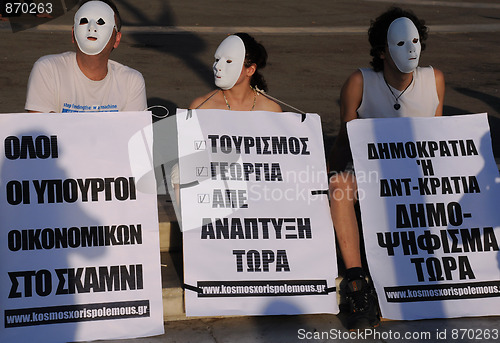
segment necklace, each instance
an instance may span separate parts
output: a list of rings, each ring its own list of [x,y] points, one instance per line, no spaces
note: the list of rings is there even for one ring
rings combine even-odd
[[[256,90],[251,87],[249,87],[253,90],[254,94],[253,104],[251,109],[250,111],[254,110],[256,104],[257,92]],[[226,92],[222,91],[223,95],[226,105],[227,106],[230,111],[231,109],[231,108],[225,95],[225,93]]]
[[[413,81],[413,76],[412,74],[412,79],[411,81],[405,89],[397,96],[395,95],[390,86],[384,76],[384,80],[389,90],[395,99],[396,102],[393,107],[394,107],[395,110],[399,110],[401,107],[401,105],[399,103],[399,99],[406,91],[409,88]]]

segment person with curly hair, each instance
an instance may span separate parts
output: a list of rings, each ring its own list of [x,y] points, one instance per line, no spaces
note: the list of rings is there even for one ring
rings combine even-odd
[[[361,257],[361,242],[355,208],[357,200],[357,186],[347,134],[346,123],[357,118],[410,117],[416,116],[429,117],[442,115],[445,84],[443,73],[437,69],[430,67],[418,67],[420,54],[424,50],[427,37],[427,26],[415,14],[397,7],[392,7],[373,21],[368,31],[372,59],[371,64],[372,68],[360,68],[350,75],[341,89],[340,104],[341,127],[329,157],[329,187],[331,203],[331,213],[341,255],[346,271],[339,291],[343,301],[340,305],[341,314],[345,315],[347,329],[355,329],[378,325],[380,316],[375,292]]]

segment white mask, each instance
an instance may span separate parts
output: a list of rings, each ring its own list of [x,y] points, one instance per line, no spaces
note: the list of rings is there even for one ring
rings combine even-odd
[[[91,1],[84,4],[76,13],[74,19],[74,33],[77,44],[81,51],[88,55],[97,55],[103,50],[109,41],[114,29],[116,28],[114,11],[110,6],[100,1]]]
[[[417,29],[413,22],[408,17],[402,17],[395,20],[390,24],[387,35],[388,48],[391,56],[398,69],[403,73],[412,73],[418,66],[421,49],[420,37]]]
[[[214,56],[215,60],[213,67],[215,82],[216,86],[224,90],[231,89],[237,81],[241,73],[243,66],[246,52],[244,44],[241,38],[235,35],[232,35],[223,40],[217,49]]]

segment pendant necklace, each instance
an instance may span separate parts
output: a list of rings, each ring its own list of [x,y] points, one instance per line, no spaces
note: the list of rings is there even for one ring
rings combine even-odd
[[[384,80],[389,90],[395,99],[396,102],[393,107],[394,107],[395,110],[399,110],[401,107],[401,105],[399,103],[399,98],[403,95],[413,82],[413,76],[412,74],[412,79],[410,83],[408,85],[399,95],[400,96],[396,96],[389,85],[384,76]]]
[[[254,92],[253,106],[252,107],[250,111],[254,110],[256,104],[257,92],[256,90],[251,87],[250,87]],[[225,95],[225,93],[226,92],[222,91],[225,102],[228,109],[231,110],[231,108]]]

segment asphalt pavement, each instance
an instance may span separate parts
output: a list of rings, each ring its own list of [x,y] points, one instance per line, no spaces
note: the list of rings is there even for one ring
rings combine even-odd
[[[395,3],[414,12],[425,20],[430,29],[426,50],[422,54],[420,65],[430,65],[443,71],[446,78],[445,115],[488,112],[492,133],[495,156],[500,157],[500,82],[498,57],[500,34],[500,4],[495,0],[486,0],[479,2],[455,1],[433,1],[337,0],[328,2],[320,0],[299,1],[295,0],[254,1],[150,0],[146,1],[116,0],[123,18],[123,37],[121,45],[111,54],[113,59],[139,70],[145,78],[149,105],[163,104],[173,113],[177,107],[186,108],[193,99],[214,89],[212,71],[213,55],[219,43],[229,34],[240,31],[249,32],[267,48],[269,56],[268,66],[262,71],[269,85],[269,94],[305,112],[317,113],[321,115],[326,147],[330,147],[339,129],[339,95],[342,84],[356,68],[370,65],[369,46],[366,32],[371,20]],[[30,18],[29,24],[44,23],[29,29],[24,29],[20,18],[12,24],[0,21],[0,56],[1,60],[0,85],[0,113],[23,112],[27,81],[32,65],[40,56],[72,50],[71,27],[76,7],[71,7],[75,0],[60,0],[53,3],[67,3],[69,8],[65,14],[51,20],[44,18]]]
[[[123,17],[123,41],[112,55],[112,59],[139,70],[145,78],[149,105],[164,105],[172,112],[177,108],[186,108],[193,99],[214,89],[212,72],[213,52],[227,34],[243,31],[250,33],[267,48],[269,56],[268,65],[263,73],[269,85],[269,94],[305,112],[317,113],[321,116],[326,150],[330,149],[339,128],[339,94],[343,82],[356,68],[370,65],[369,46],[366,32],[371,20],[395,3],[406,9],[411,9],[431,27],[426,49],[423,53],[420,65],[430,65],[443,71],[446,80],[445,115],[488,112],[495,158],[500,158],[500,24],[500,5],[497,0],[461,1],[446,0],[436,1],[333,0],[275,0],[271,1],[203,0],[115,0]],[[377,330],[353,334],[345,331],[336,315],[304,315],[292,316],[197,318],[165,322],[165,334],[157,337],[115,341],[108,342],[326,342],[334,341],[399,342],[405,338],[407,342],[459,342],[498,341],[500,317],[445,319],[414,321],[384,321]],[[52,0],[44,3],[52,3],[57,10],[53,18],[32,17],[0,20],[0,113],[23,112],[28,77],[33,64],[40,56],[72,50],[71,27],[76,8],[74,0]]]

